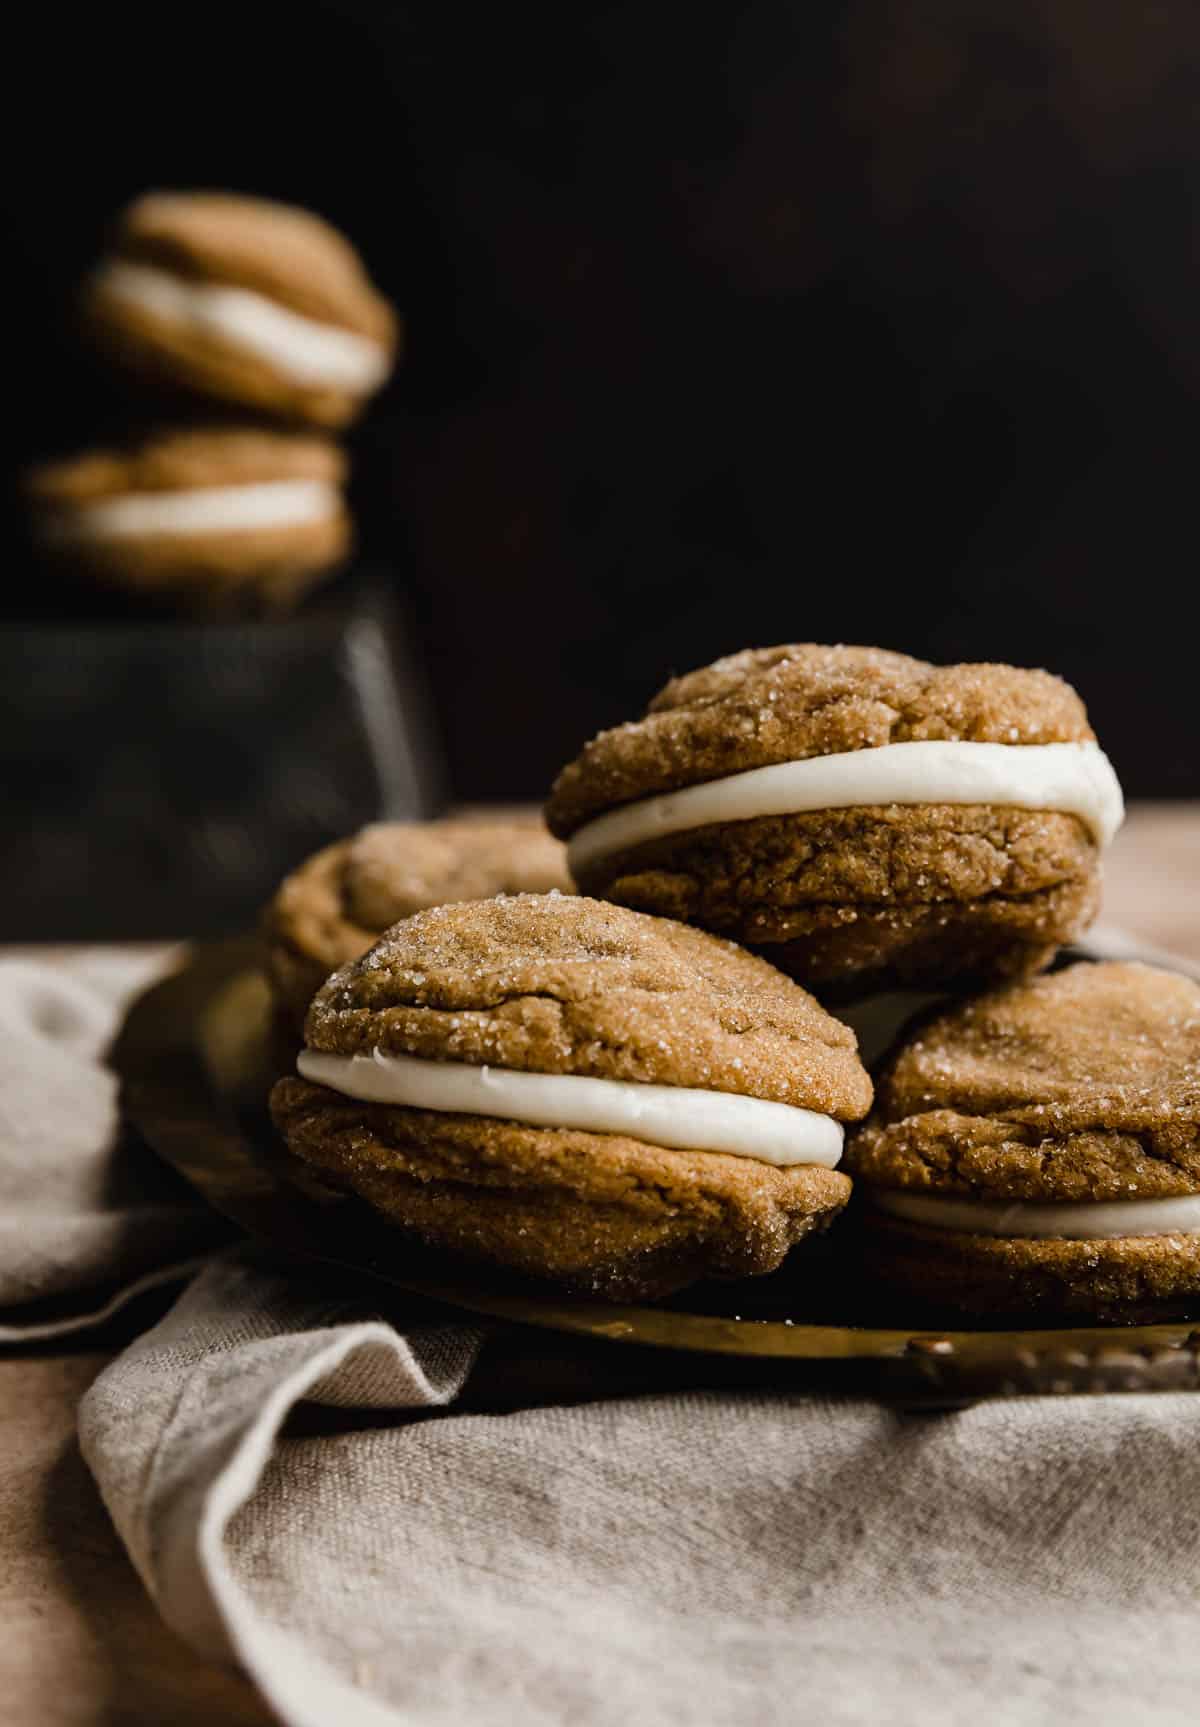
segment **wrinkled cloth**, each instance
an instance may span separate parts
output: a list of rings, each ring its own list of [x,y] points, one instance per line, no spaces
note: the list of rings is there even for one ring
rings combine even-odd
[[[29,1342],[64,1335],[104,1321],[137,1294],[194,1270],[222,1231],[192,1193],[120,1127],[117,1080],[102,1062],[121,1002],[163,964],[162,957],[109,949],[82,955],[70,967],[10,959],[0,962],[0,1342]]]
[[[1200,1677],[1200,1401],[1187,1394],[1001,1400],[941,1415],[905,1415],[864,1399],[696,1387],[626,1397],[602,1367],[563,1401],[551,1384],[501,1415],[471,1404],[488,1359],[494,1386],[517,1369],[517,1341],[413,1305],[380,1313],[361,1290],[243,1247],[215,1252],[166,1313],[102,1373],[80,1407],[80,1442],[120,1535],[164,1618],[204,1653],[241,1663],[280,1718],[299,1727],[508,1727],[735,1727],[788,1722],[957,1724],[969,1716],[1003,1727],[1104,1722],[1193,1723]],[[69,1250],[54,1252],[53,1205],[34,1206],[43,1161],[68,1240],[130,1242],[103,1168],[122,1151],[100,1062],[101,1008],[89,1019],[75,990],[0,971],[6,1035],[26,1037],[31,1059],[4,1069],[3,1190],[42,1220],[51,1277],[29,1247],[20,1279],[3,1266],[6,1294],[94,1292],[101,1263],[71,1282]],[[50,1073],[39,1039],[56,1048],[56,1096],[72,1099],[69,1159],[38,1111],[17,1103],[23,1076]],[[73,1186],[53,1173],[74,1161],[91,1173]],[[90,1207],[105,1221],[95,1236],[76,1227]]]
[[[868,1402],[757,1392],[699,1391],[486,1414],[453,1414],[478,1341],[455,1325],[403,1330],[309,1300],[294,1283],[234,1260],[206,1270],[169,1315],[104,1373],[82,1406],[83,1446],[123,1538],[168,1621],[205,1651],[238,1657],[287,1723],[589,1724],[961,1721],[968,1706],[990,1723],[1194,1722],[1200,1646],[1200,1403],[1186,1395],[990,1402],[950,1415],[905,1417]],[[304,1398],[337,1408],[344,1420],[317,1436],[286,1433],[285,1416]],[[365,1425],[363,1411],[394,1410],[387,1425]]]

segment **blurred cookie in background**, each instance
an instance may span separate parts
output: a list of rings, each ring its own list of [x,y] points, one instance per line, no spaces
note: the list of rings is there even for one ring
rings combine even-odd
[[[83,291],[83,317],[92,335],[121,362],[171,387],[284,418],[335,429],[351,422],[394,369],[401,326],[392,308],[373,286],[357,253],[336,229],[306,210],[223,192],[158,192],[139,197],[119,217],[110,250],[88,278]]]
[[[571,892],[563,847],[536,818],[375,823],[313,855],[284,880],[263,917],[268,977],[283,1019],[299,1031],[313,995],[333,971],[363,954],[389,926],[414,913],[435,906],[519,893]]]
[[[258,609],[286,606],[344,560],[352,544],[352,526],[343,497],[346,461],[338,446],[321,437],[238,427],[161,430],[124,449],[97,450],[33,469],[26,477],[32,531],[39,548],[60,565],[103,584],[197,609],[243,606]]]

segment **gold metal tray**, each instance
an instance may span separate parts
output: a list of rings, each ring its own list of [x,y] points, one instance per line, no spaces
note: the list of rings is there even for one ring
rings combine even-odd
[[[471,1313],[608,1343],[646,1345],[689,1367],[694,1379],[731,1378],[834,1384],[916,1403],[951,1404],[982,1396],[1072,1392],[1200,1389],[1200,1321],[1133,1327],[943,1331],[878,1313],[823,1312],[828,1299],[819,1248],[791,1256],[799,1269],[737,1284],[703,1285],[662,1306],[621,1305],[567,1298],[531,1285],[447,1271],[446,1262],[423,1258],[357,1201],[332,1194],[289,1157],[271,1126],[265,1104],[271,1082],[291,1065],[291,1052],[280,1045],[251,943],[241,940],[195,948],[178,969],[135,1001],[113,1052],[128,1117],[144,1139],[218,1210],[255,1237],[288,1254],[347,1270],[371,1283],[374,1300],[401,1292]],[[657,1357],[665,1379],[670,1377],[665,1356]]]

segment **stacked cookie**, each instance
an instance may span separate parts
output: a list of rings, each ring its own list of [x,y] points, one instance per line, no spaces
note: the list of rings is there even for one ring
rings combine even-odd
[[[389,927],[421,910],[508,894],[549,894],[570,892],[563,847],[540,824],[531,821],[486,819],[375,823],[315,854],[284,880],[263,917],[265,965],[282,1020],[299,1033],[317,990],[335,970],[365,954]]]
[[[703,1275],[748,1276],[775,1269],[797,1241],[828,1224],[847,1202],[851,1183],[838,1169],[845,1123],[865,1114],[872,1091],[849,1032],[791,980],[735,945],[673,922],[580,897],[523,895],[431,909],[396,924],[364,957],[333,975],[309,1008],[297,1077],[281,1080],[272,1093],[273,1114],[292,1151],[426,1242],[487,1264],[554,1280],[567,1288],[618,1297],[665,1295]]]
[[[209,193],[158,193],[136,200],[119,219],[110,249],[83,287],[81,317],[93,341],[117,363],[188,415],[188,423],[153,428],[124,449],[93,451],[34,470],[27,481],[35,536],[47,557],[104,586],[193,606],[286,606],[345,559],[353,535],[344,495],[347,462],[330,434],[348,425],[391,373],[398,345],[399,323],[343,237],[313,214],[260,200]]]
[[[1036,1315],[1131,1320],[1186,1315],[1200,1299],[1200,987],[1188,978],[1140,965],[1079,963],[1059,972],[956,1004],[920,1025],[899,1043],[879,1077],[875,1108],[848,1151],[847,1166],[869,1203],[869,1242],[875,1274],[911,1307],[914,1298],[976,1317]]]
[[[425,1241],[478,1261],[609,1294],[660,1296],[703,1274],[742,1276],[772,1270],[796,1242],[833,1221],[857,1182],[866,1275],[890,1290],[962,1312],[1122,1317],[1179,1310],[1200,1293],[1200,988],[1146,967],[1081,965],[1038,976],[1096,914],[1102,853],[1123,818],[1121,791],[1074,691],[1050,674],[994,665],[939,667],[877,649],[797,645],[736,655],[667,685],[641,717],[599,736],[560,774],[546,809],[581,896],[535,892],[405,917],[367,948],[371,927],[402,904],[384,894],[373,918],[349,917],[355,842],[315,861],[285,888],[273,914],[276,980],[288,978],[297,898],[337,908],[323,922],[366,950],[322,984],[307,1014],[297,1076],[275,1087],[273,1113],[293,1152]],[[932,991],[949,1005],[901,1035],[873,1090],[849,1029],[829,1009],[898,986]],[[416,855],[414,837],[378,829],[373,844]],[[350,956],[327,946],[302,974],[305,991],[325,960]]]
[[[1122,818],[1121,793],[1074,690],[1048,673],[995,665],[936,666],[878,649],[801,644],[738,654],[666,685],[640,719],[597,736],[558,777],[546,811],[551,830],[567,840],[571,870],[583,890],[650,912],[682,919],[744,942],[805,983],[842,999],[891,986],[956,987],[1034,972],[1091,922],[1098,905],[1100,853]]]
[[[825,1228],[847,1204],[852,1184],[839,1169],[845,1125],[866,1115],[872,1092],[851,1032],[793,980],[735,944],[678,922],[571,894],[563,847],[537,823],[451,822],[376,825],[312,858],[283,883],[264,919],[266,966],[283,1024],[304,1034],[295,1077],[280,1080],[271,1097],[274,1117],[293,1153],[427,1244],[494,1267],[550,1279],[574,1292],[657,1298],[706,1275],[747,1277],[776,1269],[797,1242]]]

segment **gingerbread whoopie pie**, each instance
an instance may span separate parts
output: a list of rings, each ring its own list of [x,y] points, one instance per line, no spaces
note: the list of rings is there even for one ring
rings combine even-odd
[[[174,191],[145,194],[126,208],[118,220],[109,251],[85,283],[81,312],[92,335],[122,363],[173,388],[329,429],[347,425],[388,378],[395,362],[399,328],[396,315],[368,278],[357,252],[339,232],[308,210],[228,193]]]
[[[883,1068],[871,1117],[849,1139],[845,1161],[862,1202],[863,1245],[873,1277],[911,1301],[971,1316],[1139,1320],[1200,1313],[1200,985],[1179,975],[1135,963],[1082,964],[963,1003],[919,1026],[904,1039]]]
[[[277,1082],[271,1112],[292,1153],[421,1241],[483,1264],[546,1279],[576,1291],[619,1298],[659,1298],[703,1276],[746,1277],[773,1271],[795,1243],[829,1223],[847,1202],[851,1182],[838,1169],[845,1123],[866,1115],[872,1090],[850,1032],[795,983],[738,947],[692,928],[583,898],[523,895],[436,908],[404,920],[324,984],[309,1011],[297,1075]]]
[[[568,841],[568,863],[581,892],[700,926],[752,946],[811,988],[847,997],[883,988],[961,986],[1034,973],[1091,922],[1098,905],[1101,854],[1123,817],[1120,788],[1073,689],[1047,672],[980,663],[940,667],[877,648],[797,644],[739,653],[665,685],[641,719],[599,734],[559,776],[545,811],[551,831]]]
[[[429,822],[378,822],[317,852],[284,880],[262,918],[267,974],[284,1020],[300,1030],[313,995],[333,971],[364,953],[388,927],[415,912],[437,905],[525,892],[570,892],[563,848],[538,821],[460,818]]]
[[[197,605],[252,599],[277,604],[290,602],[345,559],[353,536],[343,491],[347,462],[336,445],[323,437],[233,426],[158,431],[123,449],[96,450],[32,470],[25,481],[34,535],[47,555],[88,578],[115,588]]]

